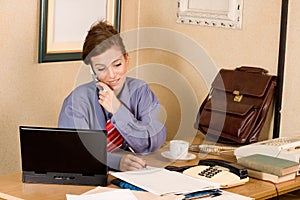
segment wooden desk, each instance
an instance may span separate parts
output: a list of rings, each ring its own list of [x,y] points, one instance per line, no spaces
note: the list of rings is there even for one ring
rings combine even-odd
[[[246,184],[226,189],[224,190],[231,192],[246,196],[251,197],[255,199],[267,199],[272,197],[276,197],[278,191],[278,195],[280,195],[300,189],[300,175],[294,180],[288,181],[283,183],[275,184],[269,182],[251,178]],[[199,159],[213,158],[218,159],[222,159],[233,162],[237,162],[233,154],[227,154],[220,156],[216,156],[204,154],[194,153],[198,158],[190,161],[177,161],[172,163],[166,159],[161,156],[160,153],[154,153],[156,154],[149,155],[147,161],[149,161],[149,164],[155,166],[160,167],[164,167],[168,165],[182,166],[189,165],[194,165],[198,164]],[[164,146],[159,152],[167,150]],[[277,192],[276,190],[277,187]]]
[[[54,199],[58,200],[62,199],[66,199],[65,194],[82,194],[96,187],[90,186],[60,185],[50,184],[36,184],[22,183],[21,178],[21,173],[15,173],[17,174],[12,174],[0,176],[0,192],[9,195],[24,199],[37,200],[50,200]],[[227,191],[251,197],[257,199],[265,199],[273,197],[277,195],[275,187],[273,183],[262,181],[250,178],[250,181],[244,185],[226,189]],[[193,165],[197,164],[199,159],[208,158],[221,158],[216,156],[208,156],[196,153],[198,159],[196,159],[189,161],[182,161],[172,162],[162,157],[159,153],[165,150],[163,147],[161,150],[153,154],[146,156],[149,165],[163,167],[170,165],[182,166],[187,165]],[[279,195],[287,193],[295,190],[300,189],[300,176],[294,180],[283,183],[277,184],[276,185]],[[109,185],[110,188],[115,186]]]
[[[15,173],[17,174],[12,174],[0,176],[0,192],[9,195],[23,199],[34,200],[48,200],[52,199],[59,200],[66,200],[66,194],[81,194],[95,188],[94,186],[84,186],[66,185],[44,184],[36,184],[22,183],[21,173]]]

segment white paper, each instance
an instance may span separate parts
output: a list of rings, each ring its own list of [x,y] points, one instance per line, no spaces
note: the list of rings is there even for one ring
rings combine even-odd
[[[121,197],[122,200],[138,200],[134,194],[128,189],[123,189],[121,190],[116,190],[105,192],[93,194],[80,195],[76,195],[66,194],[67,200],[113,200],[118,199]]]
[[[170,171],[162,168],[148,167],[140,170],[123,172],[109,172],[114,176],[125,181],[143,189],[147,191],[158,195],[169,194],[183,194],[210,189],[220,188],[220,185],[215,183],[204,180],[199,179],[192,177],[186,175],[178,172]]]
[[[180,195],[168,194],[161,196],[154,194],[149,192],[137,191],[132,190],[132,192],[136,197],[139,200],[180,200],[184,199],[184,195]],[[109,191],[118,190],[124,190],[118,188],[118,189],[107,187],[106,187],[99,186],[95,188],[88,191],[84,193],[83,194],[83,195],[100,193]]]
[[[9,195],[4,193],[0,192],[0,199],[15,200],[25,200],[23,199]]]

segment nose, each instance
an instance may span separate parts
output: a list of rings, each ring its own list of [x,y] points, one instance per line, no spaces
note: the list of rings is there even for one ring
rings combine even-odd
[[[108,69],[108,74],[110,78],[114,78],[116,74],[113,67],[111,66],[110,66],[106,69]]]

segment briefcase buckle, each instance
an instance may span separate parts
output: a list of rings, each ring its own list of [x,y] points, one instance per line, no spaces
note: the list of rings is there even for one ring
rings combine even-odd
[[[236,102],[241,102],[241,101],[243,97],[242,93],[241,95],[240,92],[238,90],[234,90],[233,93],[235,95],[234,100]]]

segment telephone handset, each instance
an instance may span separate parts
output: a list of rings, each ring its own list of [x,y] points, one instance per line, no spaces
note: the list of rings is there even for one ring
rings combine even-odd
[[[206,159],[204,160],[200,160],[198,164],[198,166],[191,167],[183,171],[184,174],[194,177],[206,180],[220,184],[220,187],[225,188],[231,187],[243,184],[249,181],[249,179],[247,169],[239,165],[225,161],[221,160],[213,159]]]
[[[100,90],[103,90],[103,87],[99,85],[96,84],[96,83],[100,81],[97,77],[93,70],[91,66],[90,67],[90,73],[94,82],[95,82],[97,88]]]

